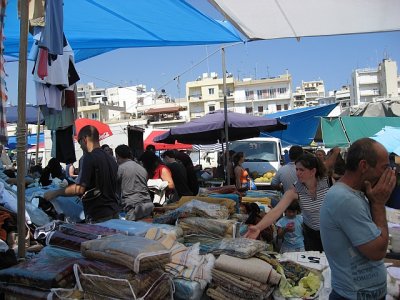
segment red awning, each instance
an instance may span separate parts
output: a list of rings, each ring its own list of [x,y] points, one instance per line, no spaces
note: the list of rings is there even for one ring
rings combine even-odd
[[[166,132],[165,130],[153,130],[147,137],[144,141],[144,148],[145,148],[150,144],[154,145],[157,151],[158,150],[166,150],[185,149],[192,149],[192,145],[188,144],[184,144],[176,142],[175,144],[157,143],[152,140],[157,136],[162,134]]]

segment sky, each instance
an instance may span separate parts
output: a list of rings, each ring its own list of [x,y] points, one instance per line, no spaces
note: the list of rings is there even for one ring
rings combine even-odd
[[[359,68],[376,68],[383,58],[389,58],[396,61],[400,71],[400,32],[383,32],[381,33],[303,38],[299,41],[292,39],[284,39],[252,42],[233,45],[226,48],[226,70],[236,78],[242,79],[248,77],[257,79],[277,76],[288,72],[292,77],[293,87],[300,86],[302,81],[323,80],[327,91],[340,89],[341,86],[350,84],[352,71]],[[168,95],[177,98],[185,98],[185,82],[193,81],[204,73],[216,72],[222,78],[222,61],[220,49],[222,45],[205,46],[165,47],[120,49],[80,62],[76,66],[81,78],[80,83],[94,82],[97,87],[103,88],[144,84],[149,91],[152,87],[159,92],[163,88]],[[11,62],[4,65],[8,76],[6,80],[8,90],[9,102],[12,106],[17,104],[18,75],[18,62]],[[27,103],[36,104],[33,80],[30,74],[33,65],[28,63]],[[219,15],[208,6],[196,6],[196,1],[190,0],[198,9],[216,19]]]

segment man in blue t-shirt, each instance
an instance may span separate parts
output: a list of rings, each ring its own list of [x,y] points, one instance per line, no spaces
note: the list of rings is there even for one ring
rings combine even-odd
[[[383,259],[386,255],[388,240],[388,229],[385,209],[385,205],[395,184],[395,173],[389,166],[388,153],[381,144],[369,138],[364,138],[353,143],[348,152],[345,173],[342,177],[328,192],[321,207],[320,222],[320,228],[323,247],[331,268],[332,282],[332,291],[329,300],[348,299],[384,299],[386,294],[386,278],[387,274]]]

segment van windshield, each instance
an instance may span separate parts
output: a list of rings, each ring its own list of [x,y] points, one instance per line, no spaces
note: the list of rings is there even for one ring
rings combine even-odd
[[[229,149],[238,152],[243,152],[245,155],[245,162],[278,162],[278,148],[276,143],[271,141],[235,141],[230,144]]]

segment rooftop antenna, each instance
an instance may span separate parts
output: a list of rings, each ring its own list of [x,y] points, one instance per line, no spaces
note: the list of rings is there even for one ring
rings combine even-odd
[[[269,66],[267,64],[267,78],[270,78],[269,70]]]
[[[208,46],[206,44],[205,48],[206,50],[207,64],[207,74],[209,74],[210,73],[209,60]]]

